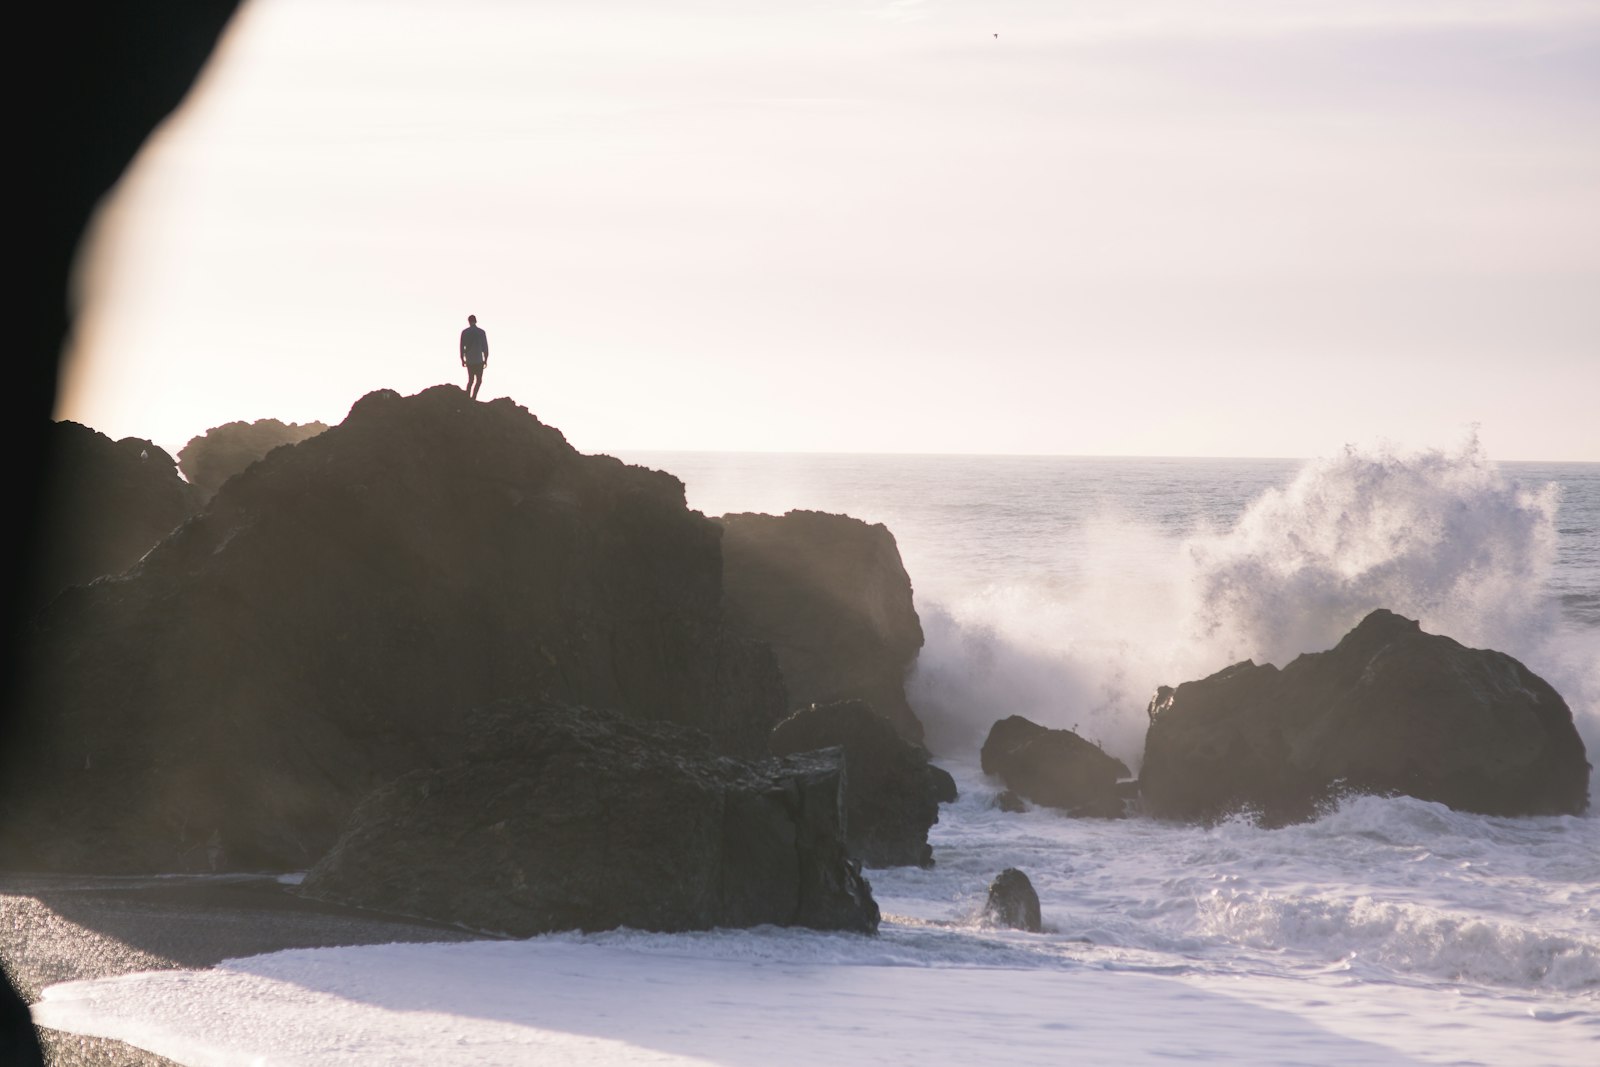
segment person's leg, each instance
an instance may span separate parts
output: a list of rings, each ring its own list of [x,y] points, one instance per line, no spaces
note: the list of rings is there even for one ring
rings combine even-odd
[[[469,397],[475,400],[481,387],[483,371],[483,364],[469,365]]]

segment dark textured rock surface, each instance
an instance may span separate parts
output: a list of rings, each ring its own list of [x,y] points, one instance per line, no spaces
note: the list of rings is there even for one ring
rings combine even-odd
[[[1007,868],[999,874],[989,888],[984,916],[996,925],[1037,933],[1042,931],[1042,918],[1039,898],[1027,875],[1017,868]]]
[[[879,913],[857,864],[846,855],[842,832],[840,755],[837,750],[755,762],[715,756],[695,732],[576,707],[502,703],[472,718],[464,760],[445,769],[413,772],[380,789],[361,804],[335,848],[306,876],[301,895],[522,936],[564,929],[598,930],[621,926],[667,931],[774,924],[873,932]]]
[[[1578,813],[1587,808],[1589,766],[1569,708],[1551,687],[1514,658],[1498,652],[1466,648],[1450,638],[1424,633],[1416,622],[1381,609],[1368,616],[1330,651],[1301,655],[1281,671],[1270,665],[1237,664],[1202,680],[1159,690],[1152,702],[1141,777],[1141,797],[1148,813],[1169,818],[1208,819],[1239,809],[1254,809],[1269,823],[1304,818],[1330,796],[1343,791],[1409,795],[1467,811],[1503,815]]]
[[[251,422],[235,421],[215,427],[192,439],[178,453],[177,459],[179,467],[201,501],[208,501],[226,481],[280,446],[294,444],[323,432],[329,427],[320,422],[286,423],[270,418]]]
[[[933,858],[926,834],[938,818],[939,803],[955,799],[955,785],[948,773],[930,765],[927,750],[901,737],[892,725],[864,701],[845,701],[802,708],[776,725],[768,743],[773,755],[788,755],[839,746],[845,751],[847,839],[851,853],[869,867],[932,866]]]
[[[551,697],[699,727],[727,750],[760,754],[787,701],[771,650],[733,633],[722,616],[720,527],[685,506],[682,484],[669,475],[574,451],[561,434],[507,399],[473,404],[458,388],[441,386],[407,398],[385,390],[361,398],[342,424],[291,448],[279,449],[225,484],[211,503],[121,580],[69,590],[38,616],[23,655],[24,681],[0,775],[0,854],[12,868],[96,870],[277,869],[305,867],[327,851],[356,800],[397,775],[448,759],[463,712],[503,697]]]
[[[1009,813],[1021,813],[1027,810],[1026,804],[1016,792],[1010,789],[1005,789],[996,796],[995,805],[999,810]]]
[[[942,768],[929,764],[928,771],[932,798],[938,803],[951,803],[957,800],[959,795],[956,783],[952,775]]]
[[[116,441],[75,421],[50,424],[47,455],[51,473],[31,580],[30,605],[35,609],[65,588],[125,572],[195,511],[196,496],[179,475],[171,455],[149,441],[130,437]]]
[[[1117,780],[1131,776],[1126,764],[1071,731],[1046,728],[1018,715],[994,723],[979,755],[984,773],[999,777],[1013,792],[1037,804],[1063,809],[1075,815],[1115,818],[1123,814],[1123,804],[1118,789]]]
[[[864,698],[906,738],[920,743],[924,732],[905,696],[904,681],[925,639],[914,607],[911,585],[892,534],[884,527],[846,516],[795,510],[780,516],[747,513],[723,515],[724,589],[729,616],[747,634],[774,647],[793,707]]]

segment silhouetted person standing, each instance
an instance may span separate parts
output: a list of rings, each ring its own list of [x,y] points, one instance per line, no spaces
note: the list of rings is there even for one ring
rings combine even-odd
[[[488,360],[488,344],[486,332],[478,326],[475,315],[468,315],[469,326],[460,334],[460,350],[461,364],[468,369],[467,391],[470,399],[476,399],[481,386],[483,372]]]

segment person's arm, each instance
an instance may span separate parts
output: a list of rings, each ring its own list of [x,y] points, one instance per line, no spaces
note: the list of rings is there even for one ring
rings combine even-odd
[[[466,331],[464,330],[460,336],[459,348],[460,362],[462,366],[466,366]]]
[[[483,362],[486,367],[489,360],[489,346],[487,338],[486,330],[483,334]]]

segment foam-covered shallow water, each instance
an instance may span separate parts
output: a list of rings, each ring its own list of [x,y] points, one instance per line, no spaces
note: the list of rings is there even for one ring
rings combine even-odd
[[[932,832],[936,866],[868,872],[886,918],[879,938],[776,929],[660,935],[628,931],[505,942],[301,950],[229,962],[211,972],[169,972],[50,987],[37,1011],[44,1024],[126,1039],[187,1064],[517,1064],[1112,1063],[1592,1065],[1600,1043],[1600,818],[1485,818],[1406,798],[1350,798],[1314,822],[1266,831],[1243,819],[1201,828],[1144,820],[1075,820],[1049,810],[1001,813],[975,754],[989,723],[1011,713],[1081,730],[1136,766],[1149,692],[1248,657],[1282,663],[1295,653],[1329,647],[1373,606],[1420,618],[1425,629],[1516,654],[1566,696],[1592,755],[1600,745],[1600,464],[1495,465],[1471,442],[1456,451],[1409,455],[1351,452],[1319,462],[813,456],[629,456],[684,476],[691,504],[709,513],[817,507],[887,523],[899,539],[929,638],[911,685],[933,748],[962,789]],[[1041,896],[1045,933],[990,929],[980,918],[988,881],[1008,865],[1026,870]]]
[[[49,987],[35,1014],[43,1025],[123,1039],[195,1067],[249,1063],[355,1067],[613,1064],[785,1065],[844,1064],[1148,1064],[1588,1066],[1600,1041],[1600,843],[1592,818],[1487,819],[1408,799],[1353,798],[1317,822],[1268,831],[1240,820],[1202,829],[1147,820],[1076,820],[1046,809],[1004,814],[992,804],[997,786],[970,765],[951,765],[962,794],[934,828],[935,867],[869,871],[885,919],[878,937],[771,928],[669,935],[623,930],[512,941],[298,950],[227,962],[212,972],[162,972]],[[1007,865],[1025,869],[1039,892],[1046,929],[1041,935],[989,927],[981,916],[987,883]]]
[[[1086,944],[1118,964],[1131,961],[1214,978],[1266,973],[1337,974],[1349,981],[1475,992],[1488,997],[1517,995],[1586,998],[1600,997],[1600,822],[1588,817],[1487,818],[1408,798],[1352,797],[1318,821],[1266,831],[1243,818],[1201,828],[1141,819],[1114,821],[1073,819],[1044,808],[1012,815],[992,806],[998,785],[970,766],[953,766],[962,794],[934,827],[935,868],[873,871],[874,890],[884,910],[924,922],[970,924],[979,920],[988,879],[1009,865],[1028,872],[1041,898],[1051,948],[1078,955]]]

